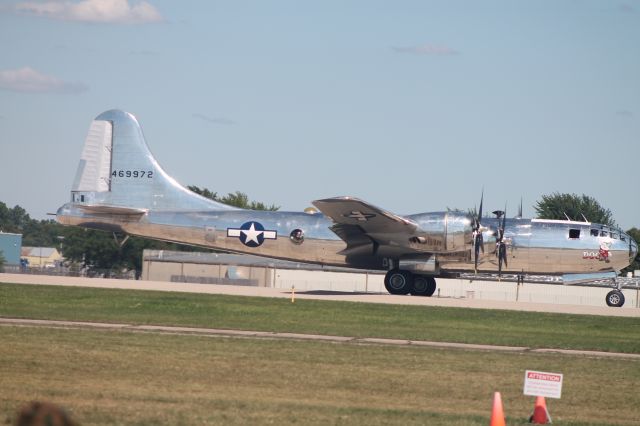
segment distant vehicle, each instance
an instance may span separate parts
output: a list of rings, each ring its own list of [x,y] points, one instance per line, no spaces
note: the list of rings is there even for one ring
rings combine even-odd
[[[389,293],[430,296],[436,291],[436,277],[452,277],[471,272],[478,277],[496,274],[518,274],[526,280],[535,275],[592,274],[619,271],[631,263],[638,251],[635,241],[622,231],[596,223],[516,218],[507,220],[506,212],[497,210],[492,218],[482,218],[482,197],[477,215],[449,211],[399,215],[352,197],[340,197],[317,200],[312,203],[321,213],[257,211],[238,209],[197,195],[179,184],[162,169],[149,150],[138,122],[133,115],[117,109],[100,114],[91,124],[71,192],[71,201],[56,211],[59,223],[241,253],[311,263],[355,268],[386,270],[385,285]],[[623,306],[624,296],[618,287],[607,294],[606,301],[609,306]]]

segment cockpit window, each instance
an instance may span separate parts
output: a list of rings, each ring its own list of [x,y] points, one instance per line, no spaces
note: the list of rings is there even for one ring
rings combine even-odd
[[[569,238],[572,239],[579,239],[580,237],[580,230],[578,229],[569,229]]]
[[[597,229],[591,229],[590,234],[591,232],[591,236],[597,237],[599,234],[599,230]]]

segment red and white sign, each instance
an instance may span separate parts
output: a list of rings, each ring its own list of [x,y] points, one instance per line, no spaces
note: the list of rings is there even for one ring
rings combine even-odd
[[[561,397],[563,374],[557,373],[544,372],[527,370],[525,374],[524,391],[524,395],[535,396],[540,396],[560,399]]]

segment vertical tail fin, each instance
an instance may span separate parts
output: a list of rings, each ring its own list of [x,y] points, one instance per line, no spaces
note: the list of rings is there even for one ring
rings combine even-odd
[[[152,155],[147,145],[141,128],[137,120],[132,114],[118,110],[110,110],[99,115],[91,124],[71,191],[73,202],[90,205],[107,205],[160,210],[226,210],[234,208],[205,198],[186,189],[165,172]]]

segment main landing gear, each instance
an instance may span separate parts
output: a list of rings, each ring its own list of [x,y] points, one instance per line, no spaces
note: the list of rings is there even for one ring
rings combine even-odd
[[[414,274],[407,270],[393,269],[388,271],[384,279],[385,287],[389,293],[393,294],[402,295],[410,294],[418,296],[432,296],[436,289],[436,280],[431,276]]]

